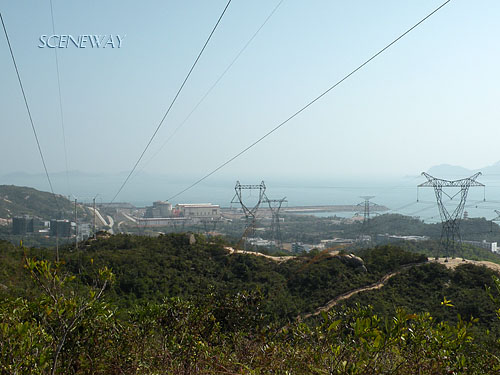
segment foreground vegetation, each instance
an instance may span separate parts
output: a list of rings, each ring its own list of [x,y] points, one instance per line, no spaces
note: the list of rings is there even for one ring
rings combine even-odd
[[[455,272],[427,262],[425,257],[390,246],[366,250],[358,254],[364,261],[346,255],[332,256],[326,253],[312,253],[281,263],[258,256],[238,254],[228,255],[223,239],[209,240],[197,235],[195,241],[184,233],[153,238],[121,235],[81,244],[79,252],[70,247],[61,249],[62,264],[53,262],[54,249],[24,249],[0,241],[0,372],[7,374],[399,374],[491,374],[500,373],[498,321],[495,310],[500,308],[497,300],[499,284],[485,268],[461,265]],[[302,321],[300,317],[347,291],[376,282],[389,273],[395,273],[386,286],[378,290],[362,293],[318,317]]]

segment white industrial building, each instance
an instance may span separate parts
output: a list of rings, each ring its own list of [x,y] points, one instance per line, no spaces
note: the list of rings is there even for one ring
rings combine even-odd
[[[147,218],[166,218],[172,216],[172,204],[168,202],[158,201],[154,202],[152,207],[147,207],[146,210],[144,217]]]
[[[205,203],[201,204],[176,204],[176,210],[179,216],[187,218],[208,219],[217,219],[221,217],[220,209],[220,205],[214,205],[210,203]]]
[[[160,227],[175,226],[179,224],[183,225],[189,219],[183,218],[169,217],[171,218],[140,218],[136,219],[137,225],[140,227]]]
[[[464,240],[461,242],[468,244],[482,248],[486,249],[494,253],[498,253],[499,252],[498,249],[497,242],[487,242],[486,240],[480,241],[472,241]]]

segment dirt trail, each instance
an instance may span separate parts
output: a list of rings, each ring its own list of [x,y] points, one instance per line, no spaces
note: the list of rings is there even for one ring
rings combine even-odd
[[[235,254],[233,253],[240,254],[244,254],[258,256],[264,257],[271,260],[275,261],[279,263],[284,262],[288,260],[296,258],[296,256],[273,256],[260,253],[256,252],[241,250],[235,250],[234,248],[230,247],[225,247],[225,248],[229,253],[230,254]]]
[[[358,288],[347,292],[340,295],[331,300],[325,305],[316,309],[313,313],[306,314],[298,319],[306,319],[310,317],[319,315],[321,312],[330,310],[341,301],[347,299],[356,294],[367,291],[372,290],[379,289],[385,285],[389,279],[403,271],[402,268],[401,270],[387,274],[383,278],[377,282],[367,286]],[[411,266],[421,265],[426,263],[412,264]],[[411,267],[409,266],[404,268],[405,269]]]
[[[271,260],[275,261],[279,263],[287,261],[293,259],[297,258],[297,256],[273,256],[264,254],[257,252],[241,250],[235,250],[234,248],[225,246],[227,247],[223,247],[230,253],[228,254],[244,254],[264,257]],[[339,251],[335,250],[326,250],[327,254],[331,256],[335,256],[339,255]]]
[[[446,258],[438,258],[438,260],[428,258],[432,262],[436,262],[444,265],[448,268],[453,269],[460,265],[465,264],[472,264],[478,266],[485,266],[495,271],[500,273],[500,266],[499,264],[488,261],[463,260],[462,258],[448,258],[448,261],[446,261]]]
[[[340,295],[331,300],[325,305],[318,308],[312,313],[307,314],[301,317],[300,316],[296,319],[306,319],[310,317],[319,315],[323,311],[328,311],[341,301],[347,299],[356,294],[363,292],[382,288],[386,284],[388,280],[405,270],[414,266],[419,266],[433,262],[439,263],[444,265],[448,268],[453,269],[463,264],[472,264],[478,266],[485,266],[499,273],[500,273],[500,265],[489,261],[479,261],[456,259],[449,258],[447,262],[444,257],[437,260],[433,259],[428,262],[417,263],[405,266],[404,266],[399,270],[385,275],[382,279],[375,283],[367,286],[358,288],[347,292]]]
[[[354,295],[363,292],[382,288],[391,278],[399,274],[403,271],[414,266],[419,266],[433,262],[445,265],[448,268],[453,269],[463,264],[472,264],[478,266],[485,266],[495,271],[500,274],[500,265],[492,262],[486,261],[463,260],[462,258],[448,258],[447,262],[445,258],[438,258],[437,260],[429,258],[428,262],[415,263],[404,266],[399,270],[385,275],[378,282],[346,292],[338,296],[331,300],[325,305],[318,308],[312,313],[297,317],[298,320],[302,320],[314,316],[316,316],[331,309],[341,301],[348,299]],[[236,250],[231,247],[224,247],[231,254],[245,254],[264,257],[279,263],[296,258],[296,256],[273,256],[260,253],[242,250]],[[337,251],[329,251],[330,256],[335,256],[340,253]]]

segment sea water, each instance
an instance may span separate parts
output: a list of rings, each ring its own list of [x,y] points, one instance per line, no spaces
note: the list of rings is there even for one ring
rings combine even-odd
[[[280,199],[286,197],[288,206],[350,205],[359,205],[359,210],[350,212],[317,212],[312,215],[325,217],[329,216],[350,217],[364,211],[364,196],[373,196],[369,202],[387,207],[387,212],[418,217],[426,222],[440,222],[440,216],[433,187],[416,187],[427,180],[422,176],[407,176],[409,177],[371,179],[353,178],[303,179],[299,177],[283,178],[268,178],[265,182],[266,187],[265,194],[270,199]],[[138,207],[151,206],[153,201],[168,200],[173,204],[182,203],[213,203],[223,207],[239,207],[239,201],[235,195],[235,180],[212,178],[206,180],[178,195],[182,191],[195,182],[196,178],[149,175],[139,175],[132,178],[116,198],[114,202],[129,202]],[[82,202],[91,202],[95,195],[97,204],[111,201],[126,177],[125,174],[105,175],[96,175],[77,173],[71,176],[71,192],[68,192],[68,184],[64,174],[58,173],[51,178],[56,192]],[[494,210],[500,210],[500,180],[498,176],[481,176],[481,181],[487,187],[470,187],[464,209],[470,217],[484,217],[490,220],[498,216]],[[16,174],[0,178],[0,184],[12,184],[32,187],[45,191],[49,190],[44,176],[38,175]],[[450,214],[455,210],[461,199],[460,189],[443,189],[442,200]],[[242,201],[251,208],[259,200],[259,190],[242,190]],[[260,180],[242,181],[242,184],[260,184]]]

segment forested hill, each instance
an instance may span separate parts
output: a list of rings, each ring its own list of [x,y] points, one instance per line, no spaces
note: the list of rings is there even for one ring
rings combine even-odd
[[[54,263],[55,249],[21,248],[0,240],[0,373],[65,374],[138,374],[161,373],[184,374],[265,374],[269,373],[334,374],[497,374],[500,369],[499,322],[496,312],[500,305],[499,294],[490,269],[464,264],[451,271],[443,265],[429,262],[425,256],[405,251],[395,246],[385,246],[359,251],[356,255],[315,251],[287,260],[230,252],[223,239],[186,234],[173,234],[156,237],[117,235],[81,243],[78,249],[68,246],[60,248],[60,263]],[[327,311],[307,319],[305,313],[314,311],[339,297],[353,295]],[[485,286],[492,287],[491,299]]]
[[[428,236],[431,238],[440,238],[441,232],[441,223],[427,223],[415,217],[408,216],[397,214],[385,214],[374,217],[370,221],[370,226],[368,230],[373,237],[379,234],[387,233],[401,235],[415,235]],[[467,218],[460,221],[462,239],[467,240],[476,240],[499,241],[500,237],[500,225],[484,218]],[[352,231],[357,230],[353,226]],[[351,235],[355,235],[354,231]]]
[[[265,296],[265,312],[282,319],[294,318],[299,314],[312,311],[336,296],[356,288],[376,282],[386,274],[394,271],[407,264],[418,263],[428,261],[425,256],[408,252],[389,246],[367,252],[365,261],[346,255],[333,256],[327,253],[312,253],[284,262],[278,262],[258,256],[243,254],[229,254],[222,239],[207,239],[203,236],[196,236],[196,242],[192,245],[187,234],[171,234],[155,238],[126,235],[116,235],[106,239],[91,240],[79,245],[79,251],[75,253],[73,245],[59,250],[68,271],[76,275],[85,283],[92,268],[108,266],[116,276],[116,281],[106,295],[114,303],[125,308],[147,301],[160,301],[166,297],[203,297],[210,289],[216,293],[237,293],[243,291],[252,291]],[[21,252],[3,242],[3,246],[12,249],[3,253],[3,265],[12,264],[12,270],[5,270],[5,275],[15,274],[15,264],[8,260],[17,257],[20,262]],[[28,255],[50,259],[54,258],[55,251],[51,249],[28,249]],[[8,277],[1,283],[10,282]]]
[[[208,239],[200,235],[194,236],[196,243],[190,243],[188,234],[171,234],[154,238],[141,236],[117,235],[81,243],[77,252],[72,245],[61,248],[60,253],[68,272],[77,275],[82,284],[89,280],[92,269],[106,266],[112,270],[116,277],[116,281],[106,295],[109,301],[125,309],[141,303],[159,301],[166,297],[203,298],[209,291],[218,294],[232,294],[244,291],[260,294],[263,298],[263,311],[270,319],[287,320],[314,311],[336,297],[353,290],[377,283],[388,274],[399,273],[382,288],[368,293],[369,299],[359,296],[352,299],[374,304],[382,312],[392,311],[396,306],[405,306],[412,310],[436,312],[440,310],[440,303],[445,296],[456,298],[456,312],[464,316],[484,317],[477,313],[486,310],[474,308],[474,299],[465,296],[473,296],[483,306],[491,306],[484,285],[492,285],[492,271],[474,266],[461,266],[457,271],[447,270],[444,266],[428,264],[426,256],[406,251],[396,246],[388,245],[356,252],[357,257],[341,253],[334,256],[327,252],[316,251],[282,262],[255,255],[229,253],[222,238]],[[23,271],[18,269],[23,253],[5,241],[0,247],[2,251],[3,284],[21,293],[27,287],[27,281],[22,279]],[[26,249],[27,255],[39,258],[54,259],[54,249]],[[491,323],[492,309],[484,318]],[[420,275],[416,280],[404,275]],[[395,279],[400,289],[393,289]],[[422,270],[415,273],[414,268]],[[18,274],[18,279],[11,276]]]
[[[54,196],[50,193],[37,190],[33,188],[10,185],[0,185],[0,218],[6,219],[22,215],[29,215],[39,217],[43,219],[68,219],[74,217],[74,203],[63,196],[59,195]]]

